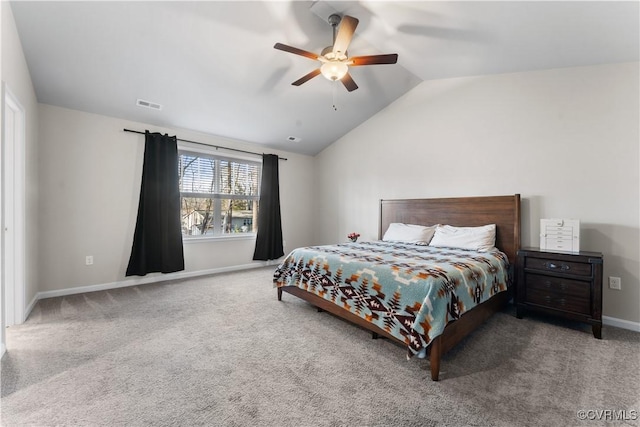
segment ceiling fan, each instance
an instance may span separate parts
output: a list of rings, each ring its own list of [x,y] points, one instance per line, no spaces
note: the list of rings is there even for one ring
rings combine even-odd
[[[348,71],[348,66],[358,66],[382,64],[396,64],[398,54],[390,54],[348,57],[347,50],[359,21],[353,17],[346,15],[342,18],[336,14],[332,14],[328,19],[329,24],[333,27],[333,45],[323,49],[320,55],[304,50],[279,43],[274,44],[275,49],[303,56],[321,62],[320,68],[314,70],[292,83],[296,87],[321,74],[331,81],[340,80],[348,91],[355,91],[358,87]]]

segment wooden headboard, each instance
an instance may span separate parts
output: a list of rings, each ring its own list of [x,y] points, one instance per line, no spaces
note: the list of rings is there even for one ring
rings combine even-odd
[[[517,251],[520,247],[520,194],[506,196],[471,197],[459,198],[409,199],[385,200],[380,200],[380,221],[379,238],[381,239],[390,224],[394,222],[423,225],[446,224],[454,226],[480,226],[488,224],[496,224],[496,247],[507,255],[511,264],[515,265]]]

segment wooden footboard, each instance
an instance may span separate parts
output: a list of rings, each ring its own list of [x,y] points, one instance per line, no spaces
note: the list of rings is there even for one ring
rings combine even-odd
[[[451,349],[460,341],[489,318],[492,314],[505,308],[510,298],[510,290],[500,293],[463,314],[459,319],[448,324],[441,335],[433,339],[428,348],[429,353],[431,380],[439,381],[440,362],[441,356]],[[398,339],[376,325],[368,322],[360,317],[316,295],[294,286],[277,287],[278,300],[281,301],[283,291],[300,298],[321,309],[353,323],[373,333],[387,338],[406,348],[406,343]]]

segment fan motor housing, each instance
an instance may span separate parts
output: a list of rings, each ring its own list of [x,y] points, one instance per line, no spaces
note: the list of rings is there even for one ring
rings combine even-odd
[[[337,60],[339,61],[344,60],[348,58],[348,51],[336,57],[333,53],[333,46],[326,46],[321,52],[321,56],[322,56],[328,60]]]

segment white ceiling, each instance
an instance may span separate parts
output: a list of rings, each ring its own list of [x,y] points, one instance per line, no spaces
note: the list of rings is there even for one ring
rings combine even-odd
[[[96,2],[19,1],[10,2],[39,102],[162,126],[187,129],[262,144],[268,147],[306,154],[316,154],[424,80],[503,73],[640,60],[639,2],[551,1],[444,2],[422,1],[330,1]],[[333,12],[354,16],[361,20],[349,49],[350,55],[399,53],[398,64],[360,67],[350,69],[359,89],[349,94],[342,86],[318,76],[298,88],[289,84],[316,68],[318,62],[272,48],[276,41],[317,53],[332,43],[332,32],[326,18]],[[161,111],[146,110],[135,105],[138,98],[164,105]],[[288,136],[301,138],[300,142],[288,142]]]

